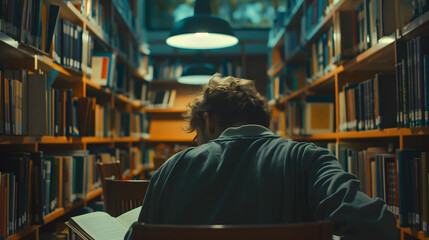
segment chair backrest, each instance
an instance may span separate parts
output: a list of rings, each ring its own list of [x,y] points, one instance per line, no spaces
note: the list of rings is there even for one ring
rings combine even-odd
[[[320,222],[280,225],[200,225],[196,226],[188,225],[157,225],[138,223],[134,223],[132,226],[131,239],[135,240],[139,240],[143,239],[148,240],[212,240],[210,239],[234,240],[238,239],[255,240],[267,239],[274,240],[278,239],[297,240],[307,239],[316,240],[331,240],[333,232],[331,223],[327,221],[318,221]]]
[[[97,166],[100,176],[100,178],[104,179],[105,178],[111,178],[113,175],[115,178],[115,180],[121,180],[122,178],[122,172],[121,168],[120,163],[119,161],[114,161],[116,162],[108,163],[97,162]]]
[[[126,212],[142,205],[150,180],[114,180],[106,179],[106,188],[104,189],[105,203],[105,212],[109,213],[111,216],[116,217]]]

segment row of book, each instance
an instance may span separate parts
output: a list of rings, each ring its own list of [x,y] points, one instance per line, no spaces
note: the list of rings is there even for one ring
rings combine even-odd
[[[136,112],[121,113],[115,109],[111,110],[110,104],[97,104],[95,97],[74,97],[72,89],[55,89],[48,86],[47,74],[32,73],[25,70],[5,69],[1,64],[0,71],[0,134],[9,135],[52,136],[83,136],[118,137],[131,136],[142,137],[148,133],[149,129],[149,121],[145,113]],[[29,103],[37,105],[37,107],[28,107]],[[169,104],[174,101],[169,99]]]
[[[422,15],[423,14],[429,10],[429,2],[426,0],[419,0],[421,1],[416,1],[412,2],[413,8],[413,17],[415,18]]]
[[[183,63],[180,59],[172,60],[168,58],[162,61],[152,61],[151,65],[153,66],[153,78],[156,80],[176,80],[181,76],[185,66],[186,66],[186,63]],[[244,77],[243,76],[243,72],[241,64],[234,62],[227,58],[222,58],[219,63],[217,67],[217,72],[222,74],[224,76],[232,76],[240,78]]]
[[[339,60],[349,59],[353,57],[378,43],[379,39],[386,36],[390,36],[394,32],[396,28],[394,4],[386,0],[363,0],[354,11],[337,11],[334,23],[336,34],[335,42],[337,51],[338,51]]]
[[[110,35],[111,29],[111,18],[108,10],[105,6],[104,2],[99,0],[77,0],[79,1],[71,0],[65,0],[65,2],[70,2],[75,8],[79,10],[81,15],[97,26],[101,29],[103,34],[106,39],[110,39],[111,33]]]
[[[129,137],[148,138],[149,136],[150,120],[145,113],[137,112],[121,112],[115,109],[111,109],[112,113],[111,118],[105,119],[107,118],[101,118],[99,122],[100,128],[105,128],[104,133],[109,132],[111,137]],[[107,126],[112,126],[112,128],[106,127]],[[105,129],[112,129],[110,131]]]
[[[335,1],[335,3],[331,0],[314,0],[307,5],[306,14],[305,26],[306,32],[310,32],[318,23],[322,21],[327,12],[331,10],[334,5],[340,1]]]
[[[42,51],[49,52],[52,41],[52,36],[54,32],[59,12],[59,6],[52,4],[50,4],[42,0],[35,0],[33,1],[2,1],[0,5],[0,31],[10,36],[20,42],[26,43]]]
[[[176,96],[176,89],[168,89],[164,90],[150,91],[148,93],[147,100],[148,98],[147,106],[150,108],[169,108],[174,106],[174,104]]]
[[[130,92],[129,90],[130,96],[128,97],[134,101],[138,102],[143,105],[148,103],[149,89],[149,85],[147,82],[139,81],[135,81],[132,83],[130,83]]]
[[[63,66],[72,68],[78,71],[84,71],[90,75],[91,75],[92,55],[94,44],[93,37],[89,34],[87,30],[83,30],[80,26],[76,25],[65,19],[59,19],[56,28],[53,38],[52,54],[52,58],[59,64]]]
[[[280,73],[275,76],[271,77],[266,86],[266,96],[269,101],[274,100],[278,100],[283,97],[287,96],[296,91],[305,87],[307,82],[307,73],[306,69],[302,66],[296,65],[286,65],[280,72]]]
[[[114,4],[117,10],[124,20],[128,26],[130,26],[131,29],[135,31],[136,25],[136,18],[133,10],[128,0],[113,0],[113,4]]]
[[[95,159],[90,158],[86,151],[76,151],[68,155],[64,153],[60,155],[50,156],[43,156],[43,152],[22,153],[24,152],[3,152],[0,164],[1,177],[0,182],[0,237],[6,238],[23,229],[28,225],[39,225],[44,223],[44,217],[56,209],[67,206],[74,202],[86,198],[87,193],[99,187],[95,165]]]
[[[303,32],[302,28],[294,28],[287,31],[286,31],[284,39],[285,55],[286,59],[290,59],[293,55],[294,54],[299,51],[303,51],[304,48],[301,46],[304,46],[306,42],[305,39],[305,32]]]
[[[273,101],[278,100],[284,96],[285,96],[284,75],[280,74],[270,78],[266,85],[266,96],[268,101]]]
[[[370,147],[366,148],[360,143],[336,143],[335,149],[337,157],[343,168],[357,176],[360,181],[360,189],[371,197],[377,197],[382,199],[388,204],[388,209],[399,217],[399,222],[401,227],[411,227],[423,231],[427,237],[428,231],[427,224],[429,220],[428,178],[429,168],[429,150],[421,149],[403,149],[394,151],[392,144],[388,147]]]
[[[155,155],[152,148],[145,149],[142,144],[138,146],[133,146],[125,148],[109,148],[60,152],[53,152],[48,154],[41,152],[2,152],[0,162],[0,238],[6,238],[23,229],[28,225],[39,225],[44,224],[44,218],[58,208],[69,208],[72,204],[86,199],[89,193],[101,187],[101,182],[96,165],[99,162],[107,163],[120,161],[124,178],[132,179],[133,174],[140,171],[145,167],[154,167],[153,159]]]
[[[310,83],[317,78],[329,72],[334,69],[334,64],[337,60],[339,55],[337,55],[336,50],[334,38],[334,27],[332,24],[327,31],[328,32],[323,33],[321,37],[315,40],[311,45],[311,54],[307,61],[307,74],[308,82]]]
[[[112,109],[109,104],[104,103],[102,104],[97,104],[95,98],[91,97],[86,97],[77,99],[77,125],[80,136],[112,137],[128,137],[149,138],[149,133],[150,121],[145,112],[122,112],[117,109]]]
[[[396,71],[396,93],[397,97],[396,106],[397,110],[396,114],[398,126],[401,127],[414,127],[429,126],[429,93],[428,89],[429,83],[429,38],[424,36],[419,36],[416,38],[408,41],[401,39],[396,42],[397,62],[395,65]]]
[[[397,126],[396,119],[396,107],[394,103],[396,102],[396,95],[395,76],[392,74],[382,74],[380,73],[375,75],[375,77],[359,83],[347,83],[339,94],[339,131],[357,131],[377,129],[393,128]]]
[[[273,128],[276,133],[280,135],[293,136],[304,136],[309,135],[330,133],[334,132],[334,108],[333,97],[322,95],[307,95],[304,101],[291,101],[287,103],[286,109],[281,111],[277,117],[273,122]]]

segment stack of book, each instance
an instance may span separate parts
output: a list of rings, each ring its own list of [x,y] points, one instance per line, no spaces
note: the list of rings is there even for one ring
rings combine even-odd
[[[88,151],[80,150],[69,152],[44,156],[41,152],[34,152],[30,153],[22,152],[2,152],[2,159],[5,160],[0,162],[0,217],[0,236],[7,237],[23,229],[28,225],[39,225],[44,223],[44,217],[58,208],[66,207],[77,201],[81,201],[87,197],[87,193],[100,187],[100,181],[95,169],[95,158],[91,158],[88,154]]]
[[[396,120],[399,127],[414,127],[429,126],[429,93],[428,89],[429,83],[429,38],[422,36],[418,36],[417,38],[407,41],[403,40],[399,40],[396,42],[397,62],[395,66],[396,70],[396,100],[397,98],[396,105],[397,110],[396,115]]]
[[[49,52],[51,48],[52,38],[54,32],[56,28],[59,11],[60,10],[59,6],[40,0],[35,0],[33,1],[2,1],[0,7],[3,11],[0,11],[0,31],[10,36],[16,40],[32,46],[43,52]]]
[[[150,91],[148,95],[149,104],[148,105],[149,108],[170,108],[174,106],[174,104],[176,96],[176,89],[165,89],[167,90]]]
[[[393,128],[397,126],[396,119],[396,104],[392,104],[396,102],[396,88],[393,74],[375,74],[375,77],[359,83],[349,83],[343,86],[343,91],[339,92],[339,131],[359,131],[377,129]]]
[[[307,82],[310,83],[321,76],[326,74],[334,69],[334,64],[338,58],[339,55],[337,55],[334,42],[334,27],[333,25],[329,27],[327,32],[323,33],[321,37],[315,40],[311,45],[311,54],[307,61],[308,73],[308,77]]]

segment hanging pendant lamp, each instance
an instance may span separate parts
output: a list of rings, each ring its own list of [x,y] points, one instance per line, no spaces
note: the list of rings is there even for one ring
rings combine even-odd
[[[211,78],[216,72],[216,70],[214,66],[208,63],[191,63],[193,64],[186,65],[181,76],[178,78],[178,82],[183,84],[200,85],[207,84]]]
[[[238,43],[238,39],[234,34],[229,24],[224,20],[211,14],[211,9],[210,0],[195,0],[194,16],[188,17],[175,23],[168,38],[167,38],[166,43],[172,47],[188,49],[216,49],[230,47],[235,45]]]

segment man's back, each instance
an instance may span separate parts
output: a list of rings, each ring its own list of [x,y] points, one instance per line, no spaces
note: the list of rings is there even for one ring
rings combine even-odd
[[[160,168],[153,178],[139,218],[140,222],[163,224],[265,224],[313,221],[323,219],[335,220],[337,232],[359,231],[359,227],[366,227],[366,231],[371,231],[366,224],[367,220],[378,221],[390,218],[394,225],[394,219],[387,210],[380,209],[374,210],[384,204],[381,200],[370,199],[358,190],[359,183],[354,176],[343,171],[335,158],[327,150],[319,148],[312,144],[292,142],[275,135],[268,129],[257,125],[246,125],[240,127],[227,129],[220,137],[196,148],[191,148],[175,155]],[[362,223],[359,217],[362,213],[367,219]],[[353,228],[348,224],[356,222]],[[349,203],[342,203],[347,199]],[[354,205],[347,205],[353,201]]]

